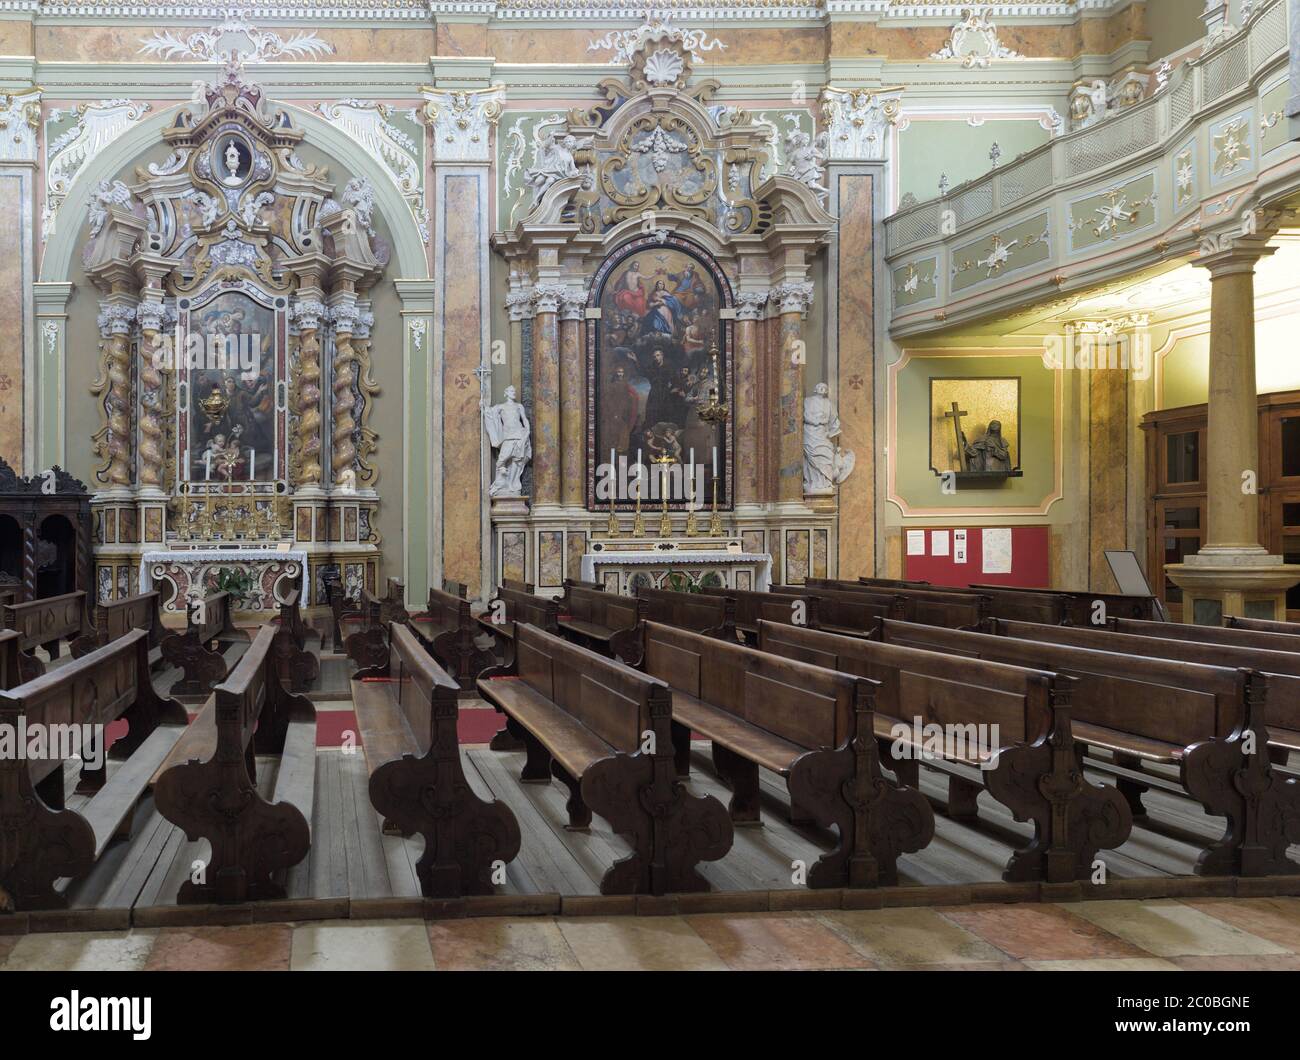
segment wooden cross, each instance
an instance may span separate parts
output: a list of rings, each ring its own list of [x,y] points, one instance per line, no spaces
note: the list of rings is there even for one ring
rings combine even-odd
[[[960,418],[968,414],[967,412],[960,410],[958,402],[954,401],[949,412],[944,412],[944,417],[953,419],[953,423],[960,470],[965,471],[969,470],[964,434],[960,426]]]

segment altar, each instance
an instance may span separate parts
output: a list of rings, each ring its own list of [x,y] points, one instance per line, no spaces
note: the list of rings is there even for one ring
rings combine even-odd
[[[740,539],[690,539],[682,540],[652,538],[648,539],[607,539],[593,541],[590,552],[582,555],[580,569],[582,580],[601,583],[607,591],[632,596],[634,587],[671,588],[673,575],[684,576],[694,583],[745,590],[765,591],[770,587],[771,555],[744,551]]]
[[[190,597],[197,590],[212,591],[223,571],[228,573],[228,582],[244,587],[242,595],[236,591],[235,609],[243,611],[270,611],[288,601],[296,588],[300,600],[310,600],[307,551],[299,549],[247,548],[206,548],[145,551],[142,555],[139,574],[140,592],[148,592],[158,585],[164,611],[183,612]]]

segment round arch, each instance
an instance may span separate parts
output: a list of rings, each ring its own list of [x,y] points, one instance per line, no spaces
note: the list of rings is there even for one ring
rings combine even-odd
[[[317,115],[293,104],[275,102],[290,111],[311,145],[349,167],[356,175],[366,177],[374,188],[376,202],[393,238],[393,256],[390,265],[397,273],[391,278],[424,279],[429,277],[428,260],[420,233],[407,203],[384,168],[355,141]],[[162,139],[162,131],[170,125],[182,104],[169,107],[129,129],[77,174],[59,213],[67,217],[81,216],[88,207],[92,189]],[[67,281],[78,248],[81,224],[64,223],[57,225],[42,259],[40,282]]]

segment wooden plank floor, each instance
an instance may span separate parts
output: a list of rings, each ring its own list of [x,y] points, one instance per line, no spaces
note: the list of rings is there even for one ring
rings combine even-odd
[[[421,854],[422,840],[382,835],[380,818],[369,804],[364,757],[336,749],[318,751],[312,849],[308,859],[290,872],[287,896],[300,901],[367,902],[400,899],[419,902],[415,865]],[[503,799],[519,820],[523,841],[519,857],[508,866],[501,896],[596,896],[604,870],[628,849],[598,816],[588,831],[566,829],[565,793],[559,784],[527,785],[517,782],[524,755],[474,747],[461,750],[466,776],[478,794]],[[114,843],[89,875],[66,890],[72,910],[131,910],[138,914],[176,909],[179,884],[207,859],[207,843],[190,841],[160,816],[148,796],[138,808],[130,841]],[[1014,846],[1025,843],[1033,833],[985,795],[979,797],[980,820],[973,826],[942,816],[944,791],[941,775],[922,770],[922,789],[936,807],[936,838],[926,849],[900,859],[900,885],[924,887],[997,883]],[[795,862],[810,864],[832,845],[829,836],[788,823],[786,794],[777,776],[762,776],[762,826],[737,829],[733,849],[721,860],[700,867],[716,893],[806,891],[792,876]],[[1188,800],[1154,790],[1146,796],[1151,815],[1121,849],[1101,854],[1114,879],[1153,879],[1190,876],[1202,842],[1222,833],[1222,820],[1209,818]],[[695,744],[689,789],[727,801],[728,794],[711,767],[706,744]],[[268,794],[274,786],[276,759],[259,759],[259,788]],[[70,762],[66,775],[71,789],[78,767]],[[85,799],[72,795],[67,802],[74,809]]]

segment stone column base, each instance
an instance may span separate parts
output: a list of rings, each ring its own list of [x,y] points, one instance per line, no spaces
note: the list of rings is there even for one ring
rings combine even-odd
[[[1218,626],[1224,617],[1231,616],[1285,621],[1285,591],[1300,581],[1300,565],[1284,564],[1280,556],[1244,549],[1240,551],[1219,550],[1188,556],[1186,563],[1167,566],[1165,570],[1170,579],[1183,591],[1183,622]]]

